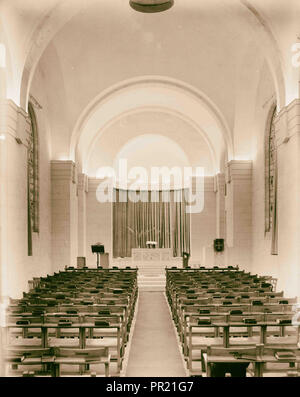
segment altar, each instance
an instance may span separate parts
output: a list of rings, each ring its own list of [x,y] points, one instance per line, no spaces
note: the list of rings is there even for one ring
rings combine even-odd
[[[157,262],[166,263],[170,262],[173,258],[172,248],[156,248],[152,249],[146,248],[133,248],[132,251],[132,261],[137,265],[146,263]]]

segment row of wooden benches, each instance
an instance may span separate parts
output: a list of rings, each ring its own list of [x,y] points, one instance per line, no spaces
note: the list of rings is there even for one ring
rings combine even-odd
[[[190,272],[168,269],[167,274],[166,294],[168,299],[183,351],[190,373],[194,373],[193,363],[200,360],[203,371],[204,367],[204,356],[210,348],[219,347],[225,349],[240,349],[246,347],[252,347],[258,344],[275,349],[282,348],[296,349],[299,337],[298,327],[293,326],[294,306],[296,302],[296,298],[289,299],[283,298],[283,293],[274,292],[272,285],[266,285],[266,278],[261,278],[236,270],[230,272],[230,277],[224,273],[222,282],[229,278],[237,285],[236,290],[228,292],[230,296],[210,299],[204,297],[208,289],[201,290],[201,283],[204,279],[210,284],[214,294],[219,293],[223,287],[219,282],[219,275],[212,271],[200,274],[192,273],[197,277],[192,277]],[[243,286],[245,282],[256,285],[256,289],[252,289],[252,296],[245,297],[243,301],[236,299],[244,294]],[[196,290],[200,295],[195,294]],[[191,298],[189,295],[196,295]]]
[[[138,293],[137,282],[137,270],[119,271],[92,272],[65,271],[41,279],[29,293],[25,293],[22,299],[11,301],[7,310],[6,321],[6,361],[13,373],[18,374],[18,367],[41,365],[40,373],[58,377],[61,373],[61,364],[79,365],[79,374],[85,374],[90,360],[91,364],[105,364],[105,376],[110,374],[110,362],[117,362],[117,376],[122,368],[122,362],[134,313]],[[74,296],[80,289],[90,299],[78,299]],[[30,376],[30,371],[25,371],[25,376]],[[95,290],[95,294],[91,294],[91,290]]]
[[[288,349],[284,347],[270,347],[263,344],[258,344],[254,346],[238,347],[232,347],[208,346],[206,353],[203,353],[204,370],[208,376],[221,377],[229,373],[233,376],[246,376],[246,369],[250,376],[261,377],[269,373],[273,376],[277,375],[298,376],[300,368],[300,351],[297,347],[292,347]],[[268,370],[268,366],[273,366]]]
[[[13,369],[17,369],[20,366],[40,366],[41,368],[40,374],[47,375],[54,377],[61,377],[61,365],[75,365],[79,367],[79,374],[81,375],[85,374],[89,371],[90,376],[96,376],[96,372],[91,372],[89,367],[93,366],[104,365],[104,374],[106,377],[110,376],[110,370],[111,356],[109,352],[109,347],[91,348],[77,348],[50,347],[46,348],[31,348],[23,349],[19,348],[11,349],[6,352],[5,360],[10,364]],[[28,370],[23,371],[23,376],[35,376],[35,372]]]

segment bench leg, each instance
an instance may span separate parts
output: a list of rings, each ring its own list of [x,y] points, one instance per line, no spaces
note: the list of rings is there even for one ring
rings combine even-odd
[[[256,362],[255,365],[255,372],[254,376],[257,377],[262,377],[263,375],[263,371],[264,363],[260,362]]]
[[[192,365],[192,351],[193,350],[189,349],[189,353],[188,364],[187,366],[190,372],[191,371],[193,370]]]
[[[54,363],[53,362],[52,369],[52,377],[60,377],[60,364]]]
[[[202,372],[205,372],[206,370],[205,362],[203,354],[203,352],[201,349],[201,368]]]
[[[207,377],[211,377],[211,363],[207,363]]]
[[[106,363],[105,364],[105,377],[109,377],[109,362],[108,362]]]

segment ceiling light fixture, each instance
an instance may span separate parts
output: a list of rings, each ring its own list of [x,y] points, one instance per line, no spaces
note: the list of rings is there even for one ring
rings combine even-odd
[[[130,6],[135,10],[139,12],[148,13],[153,13],[165,11],[169,9],[173,6],[174,2],[174,0],[130,0]]]

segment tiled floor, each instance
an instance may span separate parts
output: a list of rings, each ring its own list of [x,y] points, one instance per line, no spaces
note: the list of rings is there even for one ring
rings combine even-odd
[[[125,376],[148,377],[182,377],[186,376],[173,325],[163,292],[155,292],[139,291],[139,304],[136,322],[132,340],[127,368]]]

